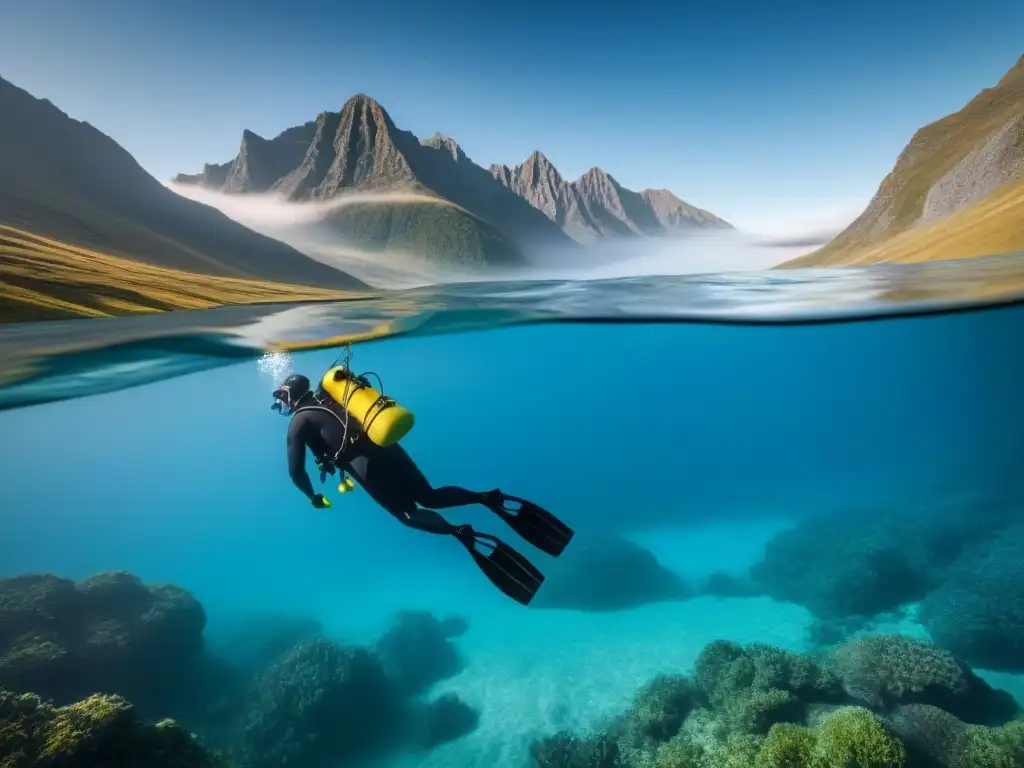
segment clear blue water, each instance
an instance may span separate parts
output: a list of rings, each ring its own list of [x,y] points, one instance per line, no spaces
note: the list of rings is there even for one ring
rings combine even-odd
[[[935,510],[998,499],[1024,512],[1024,306],[858,322],[803,324],[660,323],[628,311],[630,323],[563,322],[517,325],[511,309],[501,322],[472,305],[453,309],[450,303],[431,318],[453,333],[417,333],[354,346],[353,368],[380,373],[387,392],[416,414],[416,427],[402,442],[434,484],[501,489],[543,504],[578,531],[572,547],[611,532],[644,546],[664,565],[695,584],[718,570],[742,577],[773,535],[810,517],[844,512],[870,527],[899,509]],[[288,369],[318,378],[339,353],[336,348],[281,354],[268,361],[217,340],[206,348],[185,343],[172,349],[142,345],[135,367],[109,350],[46,359],[43,378],[14,392],[0,416],[0,577],[49,571],[75,580],[121,568],[149,583],[170,582],[191,591],[205,608],[207,646],[230,656],[225,638],[249,613],[268,612],[317,618],[330,636],[346,643],[370,644],[400,609],[463,615],[470,629],[456,640],[466,667],[431,690],[456,693],[482,714],[475,731],[430,751],[396,758],[397,764],[423,766],[526,766],[530,739],[565,728],[587,729],[626,706],[638,686],[660,671],[688,671],[704,644],[718,638],[805,650],[813,615],[806,607],[768,597],[698,597],[607,611],[523,608],[493,589],[455,542],[401,527],[358,490],[341,498],[327,482],[332,509],[314,510],[289,481],[285,464],[286,420],[270,412],[270,392]],[[551,558],[529,549],[481,506],[449,514],[519,546],[553,582],[559,572]],[[742,305],[673,303],[670,290],[650,310],[749,320]],[[290,327],[289,339],[324,338],[346,312],[342,306],[329,321]],[[1024,681],[1004,669],[978,671],[1024,700]],[[531,299],[520,285],[519,308],[551,309],[550,285]],[[896,616],[891,631],[928,639],[923,626]],[[348,317],[353,325],[389,318],[353,307]],[[845,307],[819,285],[815,308]],[[94,372],[62,390],[61,370]],[[425,319],[423,299],[407,317]],[[18,407],[18,399],[55,401]],[[607,317],[618,314],[605,292]],[[601,302],[590,295],[587,314]]]

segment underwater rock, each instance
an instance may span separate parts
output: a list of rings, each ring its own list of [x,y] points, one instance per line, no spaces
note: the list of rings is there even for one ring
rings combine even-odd
[[[324,625],[315,617],[269,612],[256,612],[244,616],[207,641],[209,650],[239,669],[249,671],[260,669],[272,663],[302,640],[323,635]]]
[[[412,716],[414,724],[414,735],[411,741],[416,749],[426,750],[459,739],[475,730],[479,723],[480,713],[454,694],[447,693],[419,708]]]
[[[661,742],[667,742],[678,733],[687,716],[701,703],[700,693],[689,678],[679,675],[658,675],[639,690],[626,714],[629,730],[633,731],[643,739],[651,739]]]
[[[546,581],[531,604],[533,608],[571,609],[588,612],[617,611],[656,602],[686,599],[691,593],[681,576],[661,565],[650,551],[616,535],[596,535],[585,540],[577,536],[572,545],[549,568]]]
[[[764,644],[757,643],[746,646],[723,640],[717,640],[706,645],[699,654],[694,666],[694,679],[713,707],[724,707],[736,696],[750,690],[781,690],[792,694],[802,701],[819,703],[840,702],[843,697],[840,680],[809,657]]]
[[[454,616],[442,622],[428,611],[403,611],[398,613],[388,631],[378,639],[374,646],[374,652],[381,661],[386,672],[402,695],[415,695],[421,693],[435,683],[456,674],[463,669],[463,661],[458,650],[449,639],[466,631],[467,626],[464,619]]]
[[[147,586],[131,574],[117,571],[99,574],[79,583],[49,574],[29,575],[0,580],[0,686],[14,691],[37,693],[60,704],[79,700],[96,691],[122,694],[142,708],[181,684],[201,654],[206,617],[201,605],[188,591],[172,585]]]
[[[992,510],[989,516],[976,515],[972,508],[944,508],[939,515],[929,509],[888,513],[846,512],[802,520],[797,527],[781,532],[768,542],[763,558],[751,569],[751,579],[767,594],[776,600],[801,604],[817,616],[827,620],[855,616],[869,617],[921,599],[944,579],[952,562],[973,543],[986,539],[1006,523],[1006,515],[1001,508]]]
[[[1024,721],[1016,720],[999,727],[968,724],[943,709],[925,704],[912,704],[898,707],[885,719],[905,744],[916,764],[941,768],[1018,768],[1024,764]]]
[[[880,635],[861,638],[831,650],[825,668],[841,680],[845,691],[852,699],[877,710],[885,710],[900,704],[922,703],[934,705],[972,723],[991,725],[1001,725],[1015,716],[1020,710],[1010,694],[994,689],[950,653],[930,644],[897,635]]]
[[[144,766],[148,768],[219,768],[226,765],[220,758],[208,752],[174,721],[164,720],[154,725],[142,724],[131,703],[117,695],[95,695],[63,707],[57,707],[33,694],[17,694],[0,690],[0,764],[6,768],[92,768],[122,766]]]
[[[331,767],[350,759],[375,753],[395,741],[403,731],[405,711],[400,696],[387,678],[380,662],[367,649],[343,647],[324,638],[314,638],[301,642],[257,678],[248,694],[246,711],[233,757],[244,768],[275,768],[287,764],[312,768]]]
[[[816,727],[812,729],[787,723],[773,726],[759,748],[755,760],[755,768],[900,768],[909,767],[906,747],[888,724],[869,710],[858,707],[842,707],[829,715]]]
[[[961,664],[941,650],[900,637],[885,636],[848,643],[820,663],[813,657],[762,644],[741,645],[724,639],[710,642],[699,653],[691,675],[662,674],[640,689],[628,708],[594,735],[561,732],[532,744],[531,754],[536,768],[845,768],[1022,768],[1024,761],[1024,720],[1014,720],[998,727],[970,724],[933,705],[898,703],[925,693],[963,710],[1006,703],[1001,692],[993,692]],[[881,668],[875,678],[866,666],[875,658]]]
[[[917,616],[936,643],[974,667],[1011,672],[1024,672],[1024,525],[1018,524],[995,537],[990,541],[967,552],[953,565],[946,580],[922,601]]]

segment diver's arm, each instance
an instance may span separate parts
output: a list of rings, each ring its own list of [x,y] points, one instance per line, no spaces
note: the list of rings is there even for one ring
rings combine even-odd
[[[299,429],[289,429],[287,444],[288,468],[290,477],[295,486],[311,500],[317,495],[314,490],[311,481],[305,468],[306,446]],[[291,426],[295,426],[294,420]]]

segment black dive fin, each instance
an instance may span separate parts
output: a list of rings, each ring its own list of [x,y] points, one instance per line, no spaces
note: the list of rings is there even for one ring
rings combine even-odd
[[[493,500],[488,502],[487,506],[500,517],[521,537],[533,546],[550,555],[556,557],[561,554],[571,541],[574,535],[574,531],[548,511],[533,503],[520,498],[496,492]]]
[[[479,567],[494,585],[511,598],[524,605],[529,604],[544,581],[544,575],[520,554],[496,537],[485,534],[474,533],[472,543],[460,540],[473,557]],[[476,547],[480,544],[490,548],[490,552],[482,552]]]

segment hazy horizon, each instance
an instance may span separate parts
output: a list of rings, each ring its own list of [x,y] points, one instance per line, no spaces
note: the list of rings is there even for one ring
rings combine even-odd
[[[771,245],[740,231],[716,230],[697,230],[678,237],[621,239],[595,242],[576,249],[545,248],[526,251],[528,266],[514,270],[494,269],[472,271],[428,262],[415,254],[392,250],[383,252],[362,250],[344,242],[336,231],[318,225],[331,212],[348,206],[395,202],[454,205],[449,201],[404,191],[384,192],[352,192],[326,201],[289,202],[272,194],[230,194],[187,184],[168,182],[164,186],[185,198],[213,207],[246,227],[290,245],[310,257],[348,273],[375,287],[404,288],[440,283],[502,279],[592,279],[727,272],[767,269],[814,249],[810,245]]]
[[[475,163],[517,165],[537,149],[544,152],[567,179],[598,165],[629,189],[662,188],[760,238],[783,239],[842,227],[863,209],[916,129],[954,111],[1001,77],[1020,56],[1024,5],[1010,0],[982,0],[970,5],[939,0],[924,14],[908,0],[825,6],[805,0],[774,4],[674,6],[640,12],[633,6],[604,6],[583,16],[569,8],[525,2],[495,6],[457,2],[442,9],[400,0],[388,8],[400,22],[383,24],[373,6],[343,7],[315,0],[297,9],[261,0],[143,4],[122,0],[85,4],[62,0],[39,0],[5,9],[0,34],[0,74],[112,137],[161,182],[235,157],[243,128],[269,138],[363,92],[380,101],[399,127],[423,138],[439,133],[454,138]]]

